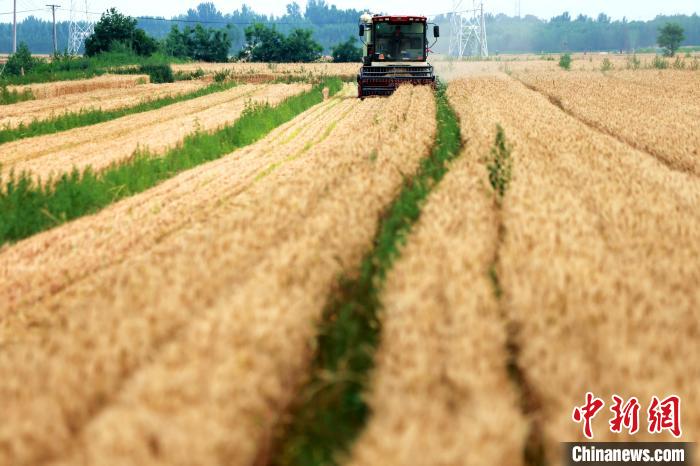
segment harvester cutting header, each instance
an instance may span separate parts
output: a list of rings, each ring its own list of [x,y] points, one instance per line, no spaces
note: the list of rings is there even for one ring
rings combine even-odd
[[[400,84],[409,83],[416,85],[435,85],[434,69],[427,60],[430,49],[434,44],[428,45],[427,29],[428,25],[427,18],[422,16],[394,16],[372,15],[365,13],[360,19],[359,34],[364,44],[363,65],[358,76],[358,97],[363,98],[369,96],[387,96],[392,94]],[[433,35],[435,39],[439,38],[439,28],[436,24],[433,28]]]

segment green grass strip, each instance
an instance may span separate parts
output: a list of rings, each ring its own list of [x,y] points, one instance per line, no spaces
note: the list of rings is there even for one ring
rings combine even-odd
[[[35,100],[35,96],[33,94],[30,90],[25,90],[24,92],[12,91],[8,90],[6,86],[0,86],[0,105],[8,105],[31,100]]]
[[[289,121],[306,110],[323,101],[323,88],[328,87],[332,96],[342,89],[343,84],[339,79],[333,78],[315,86],[309,91],[286,99],[276,106],[261,105],[248,107],[236,122],[229,126],[212,133],[199,132],[187,137],[180,145],[159,157],[144,152],[98,173],[88,170],[82,172],[76,171],[44,184],[34,181],[30,174],[11,175],[9,180],[0,179],[0,245],[20,240],[63,223],[97,211],[121,199],[144,191],[169,178],[203,163],[217,159],[239,148],[258,141],[275,128]]]
[[[298,406],[293,410],[291,425],[285,426],[273,464],[277,466],[325,466],[337,464],[338,456],[348,452],[352,443],[364,427],[371,412],[363,397],[368,387],[368,376],[374,365],[374,354],[380,340],[381,324],[379,316],[381,305],[379,297],[387,274],[400,253],[400,249],[412,227],[419,218],[422,206],[431,191],[446,174],[449,162],[460,154],[461,144],[458,120],[447,99],[444,86],[440,85],[437,92],[438,136],[432,154],[423,161],[416,176],[407,183],[382,220],[373,248],[364,258],[358,279],[341,279],[340,292],[329,301],[319,332],[317,352],[312,368],[311,380],[302,391]]]
[[[73,129],[102,123],[130,115],[156,110],[173,104],[190,100],[231,89],[237,83],[215,83],[192,92],[145,101],[133,106],[107,111],[97,109],[64,114],[44,120],[38,120],[26,125],[21,125],[16,128],[9,128],[0,130],[0,144],[6,143],[27,138],[56,133]]]

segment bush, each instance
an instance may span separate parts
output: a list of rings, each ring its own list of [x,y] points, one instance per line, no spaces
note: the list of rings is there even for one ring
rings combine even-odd
[[[567,70],[567,71],[571,69],[572,60],[571,55],[567,53],[561,56],[559,61],[559,65],[562,69]]]
[[[613,64],[609,58],[605,58],[601,66],[601,71],[604,72],[610,71],[614,69],[614,65]]]
[[[665,70],[663,69],[668,69],[669,65],[667,61],[661,57],[659,56],[655,56],[652,62],[652,67],[658,69]]]
[[[5,73],[12,76],[22,76],[31,72],[41,61],[37,59],[33,58],[30,50],[26,43],[23,42],[19,44],[17,52],[9,57],[5,67]]]
[[[231,79],[232,79],[232,74],[231,70],[225,69],[227,70],[221,70],[216,72],[213,77],[215,83],[223,83]]]
[[[630,57],[628,57],[627,62],[627,68],[630,69],[638,70],[641,66],[641,62],[635,53]]]
[[[205,71],[199,68],[192,72],[187,72],[179,71],[175,73],[174,77],[176,81],[184,81],[197,80],[203,78],[205,75]]]
[[[361,48],[356,46],[357,41],[354,37],[350,37],[347,41],[339,44],[332,48],[332,53],[333,61],[337,63],[352,63],[361,61],[363,52]]]
[[[4,86],[0,86],[0,105],[6,105],[31,100],[35,98],[33,94],[30,90],[25,90],[24,92],[12,91],[8,90],[6,86],[2,85]]]
[[[686,67],[686,65],[683,59],[682,60],[680,56],[677,56],[673,64],[673,68],[677,70],[684,70]]]
[[[151,83],[157,83],[155,84],[166,83],[171,83],[175,82],[175,79],[172,70],[170,66],[166,64],[148,64],[139,66],[140,74],[148,74],[150,78]]]
[[[128,49],[141,56],[149,56],[156,52],[157,48],[157,43],[154,39],[150,37],[141,29],[136,28],[137,20],[129,16],[123,15],[113,8],[104,13],[95,26],[93,34],[85,40],[85,55],[90,57],[119,48],[117,44],[121,44]]]

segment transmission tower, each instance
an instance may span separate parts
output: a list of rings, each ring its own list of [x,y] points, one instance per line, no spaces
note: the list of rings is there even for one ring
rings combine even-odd
[[[86,38],[93,34],[94,28],[94,23],[90,18],[88,0],[81,1],[79,0],[71,0],[69,34],[68,53],[72,55],[79,54],[84,45]]]
[[[454,0],[454,5],[451,17],[451,34],[449,55],[461,58],[467,56],[479,56],[483,58],[488,57],[488,49],[483,1],[479,0]]]

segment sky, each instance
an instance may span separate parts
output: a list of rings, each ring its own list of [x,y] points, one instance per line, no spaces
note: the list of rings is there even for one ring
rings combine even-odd
[[[662,2],[654,2],[647,0],[557,0],[521,0],[520,9],[523,15],[530,14],[543,18],[550,18],[568,10],[574,17],[581,13],[595,17],[603,11],[614,19],[651,19],[659,14],[685,14],[700,13],[700,2],[696,0],[666,0]],[[167,0],[88,0],[89,11],[100,12],[113,6],[122,12],[134,16],[162,16],[169,17],[182,13],[200,3],[200,0],[171,1]],[[428,16],[449,12],[453,9],[453,0],[326,0],[330,4],[334,4],[341,8],[353,8],[360,9],[370,6],[374,9],[396,14],[422,14]],[[232,0],[225,1],[213,0],[214,4],[224,13],[240,8],[244,2],[260,13],[280,15],[285,12],[285,6],[294,0]],[[487,12],[513,14],[516,10],[516,0],[484,0],[485,8]],[[44,4],[51,3],[44,0],[17,0],[18,10],[41,10],[30,13],[47,19],[51,16]],[[61,4],[63,8],[57,12],[58,20],[68,20],[71,0],[53,0],[54,3]],[[0,13],[12,12],[13,0],[0,0]],[[1,15],[0,22],[11,22],[11,15]],[[463,4],[471,6],[473,0],[463,0]],[[297,0],[303,10],[306,0]],[[75,2],[84,6],[85,0]],[[28,14],[20,14],[20,19]]]

